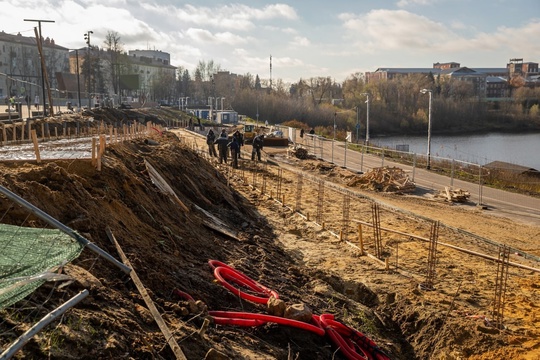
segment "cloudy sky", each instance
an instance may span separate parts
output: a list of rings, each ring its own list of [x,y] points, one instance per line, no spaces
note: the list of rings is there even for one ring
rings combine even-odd
[[[92,30],[92,44],[102,46],[106,34],[110,31],[118,32],[124,49],[152,49],[170,53],[172,66],[182,66],[193,72],[199,60],[214,61],[224,70],[239,74],[257,74],[263,79],[270,79],[270,55],[272,59],[272,79],[282,79],[287,82],[297,81],[301,78],[329,76],[340,82],[355,72],[373,71],[380,67],[430,67],[436,62],[458,62],[467,67],[505,67],[510,58],[522,58],[526,61],[540,62],[540,0],[295,0],[264,1],[260,0],[239,0],[235,2],[220,0],[199,0],[195,1],[157,0],[146,2],[127,0],[73,0],[69,1],[3,0],[0,9],[0,32],[33,36],[33,28],[38,23],[23,21],[27,19],[51,20],[55,23],[42,23],[42,36],[53,38],[57,44],[69,48],[85,47],[84,33]]]

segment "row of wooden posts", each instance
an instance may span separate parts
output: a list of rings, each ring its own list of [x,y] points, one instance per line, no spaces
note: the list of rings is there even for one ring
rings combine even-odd
[[[110,125],[106,127],[101,123],[98,129],[98,136],[91,136],[91,157],[92,165],[96,167],[99,172],[101,169],[101,159],[107,145],[107,138],[109,139],[109,143],[119,143],[150,134],[154,132],[158,133],[162,132],[161,126],[149,122],[145,125],[136,122],[132,125],[123,125],[121,133],[117,128]],[[30,138],[33,144],[37,164],[42,162],[41,155],[40,156],[39,142],[36,130],[33,128],[30,132]],[[64,136],[66,136],[66,132],[64,130]],[[104,134],[108,131],[108,135]],[[41,140],[45,140],[44,136]],[[69,131],[67,133],[69,137]]]
[[[98,126],[93,126],[91,121],[85,121],[85,126],[81,126],[81,122],[76,122],[76,127],[69,127],[68,124],[73,122],[68,122],[56,123],[44,121],[35,122],[31,120],[8,124],[1,123],[1,134],[2,139],[0,145],[8,145],[8,143],[18,143],[32,140],[31,135],[31,130],[40,130],[38,138],[42,141],[64,138],[99,136],[101,134],[107,134],[111,135],[115,131],[122,135],[128,136],[133,133],[137,133],[141,131],[141,127],[146,128],[149,124],[151,128],[162,130],[161,127],[151,123],[145,125],[135,121],[131,124],[124,123],[120,126],[106,125],[102,120]]]

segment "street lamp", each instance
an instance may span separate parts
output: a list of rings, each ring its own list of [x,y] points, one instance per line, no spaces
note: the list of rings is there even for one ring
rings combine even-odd
[[[87,64],[88,74],[87,72],[88,78],[87,88],[88,94],[88,110],[91,110],[91,65],[92,65],[90,61],[91,39],[91,35],[89,34],[93,34],[93,31],[87,31],[84,35],[84,37],[85,41],[88,46],[88,50],[87,57],[86,61],[90,62]]]
[[[221,97],[221,110],[223,111],[224,110],[223,107],[223,102],[225,98],[226,97]]]
[[[363,93],[360,95],[365,95],[367,98],[366,102],[367,106],[366,115],[366,139],[365,141],[367,147],[369,144],[369,108],[370,104],[369,99],[369,93]]]
[[[423,89],[420,91],[423,95],[424,94],[428,93],[429,95],[428,119],[428,135],[427,156],[427,170],[430,170],[430,163],[431,143],[431,129],[432,99],[432,90],[428,89]]]

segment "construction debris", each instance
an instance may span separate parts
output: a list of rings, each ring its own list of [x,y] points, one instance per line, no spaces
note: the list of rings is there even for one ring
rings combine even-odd
[[[437,199],[441,199],[445,201],[452,202],[461,202],[459,203],[467,202],[470,197],[470,192],[462,189],[453,189],[449,187],[444,187],[446,188],[434,196]]]
[[[382,192],[409,193],[415,191],[415,184],[409,178],[401,168],[393,167],[378,167],[380,168],[375,168],[361,176],[356,177],[347,184],[348,186],[377,191]]]
[[[307,159],[308,157],[308,151],[304,148],[298,148],[294,151],[294,155],[299,159]]]

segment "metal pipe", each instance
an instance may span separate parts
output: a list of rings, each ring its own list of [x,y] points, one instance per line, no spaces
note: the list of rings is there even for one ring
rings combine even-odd
[[[24,207],[38,217],[52,226],[60,230],[74,239],[78,242],[106,259],[118,267],[127,274],[131,273],[131,269],[94,244],[70,228],[48,214],[41,210],[6,188],[0,185],[0,192],[9,199]]]

